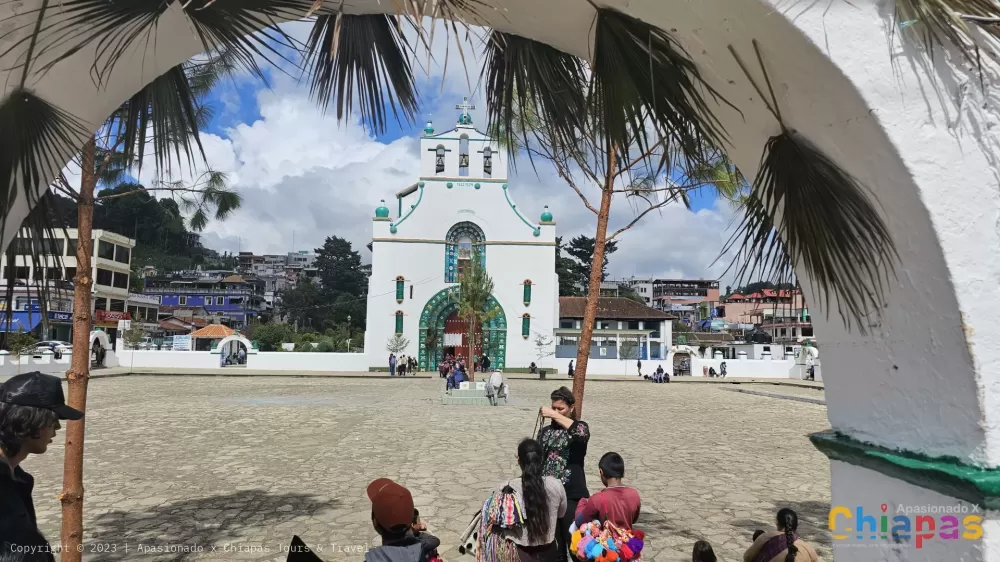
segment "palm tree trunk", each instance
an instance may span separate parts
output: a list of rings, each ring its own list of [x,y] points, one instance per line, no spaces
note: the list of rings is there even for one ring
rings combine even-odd
[[[578,419],[582,417],[585,381],[602,279],[608,223],[617,163],[615,146],[608,151],[608,163],[597,220],[597,228],[584,316],[578,348],[578,352],[573,384],[573,392],[576,403],[575,410]]]
[[[92,230],[94,207],[94,196],[97,180],[95,165],[96,142],[91,138],[84,146],[82,152],[81,188],[78,207],[77,272],[74,282],[73,352],[71,367],[67,372],[68,390],[68,405],[80,411],[85,411],[90,364],[91,299],[92,271],[91,259],[93,248]],[[81,561],[83,525],[83,465],[85,422],[84,418],[77,421],[68,421],[66,427],[66,435],[63,490],[59,497],[62,504],[62,562],[77,562]]]

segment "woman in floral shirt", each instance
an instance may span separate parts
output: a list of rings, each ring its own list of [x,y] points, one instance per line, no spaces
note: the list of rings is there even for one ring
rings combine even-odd
[[[577,505],[580,500],[589,496],[583,467],[590,435],[589,426],[584,422],[576,419],[575,399],[571,391],[564,386],[551,393],[551,407],[541,407],[541,416],[550,419],[551,423],[540,430],[538,438],[545,455],[543,474],[561,480],[565,488],[567,500],[567,508],[564,516],[558,520],[556,534],[560,562],[566,561],[570,535],[569,528],[573,521]]]

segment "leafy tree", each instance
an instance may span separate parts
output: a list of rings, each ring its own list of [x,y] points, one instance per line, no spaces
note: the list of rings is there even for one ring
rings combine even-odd
[[[628,367],[631,362],[638,360],[640,353],[640,349],[638,339],[634,337],[623,337],[620,341],[618,351],[619,359],[625,362],[625,374],[628,374]]]
[[[555,350],[552,344],[553,342],[552,337],[540,332],[535,332],[534,341],[534,345],[536,348],[536,354],[539,364],[546,357],[551,356],[555,354]],[[537,366],[541,369],[541,364]]]
[[[146,337],[146,333],[141,328],[134,326],[123,332],[122,336],[126,345],[133,350],[137,349]]]
[[[399,354],[406,350],[409,345],[409,340],[401,334],[395,334],[387,339],[386,349],[393,354]]]
[[[254,326],[251,339],[257,342],[261,351],[281,351],[281,343],[292,342],[292,330],[285,324],[266,323]]]
[[[318,286],[311,279],[303,278],[292,288],[282,291],[279,313],[299,330],[321,329],[325,327],[328,314],[329,305]]]
[[[580,274],[579,263],[574,258],[563,255],[563,248],[562,237],[556,237],[556,254],[555,267],[559,282],[559,296],[583,296],[583,292],[582,287],[586,286],[587,277]]]
[[[17,374],[20,374],[20,357],[26,355],[30,355],[36,347],[37,343],[36,339],[29,333],[25,332],[10,332],[7,337],[7,350],[18,363]]]
[[[337,236],[326,237],[323,247],[315,249],[317,255],[315,263],[322,286],[322,292],[326,301],[333,304],[326,313],[329,323],[346,323],[349,315],[363,327],[366,319],[367,286],[368,280],[359,252],[354,251],[350,242]]]
[[[619,297],[626,298],[638,302],[646,306],[645,298],[640,295],[636,292],[634,288],[622,284],[619,288]]]
[[[595,255],[596,242],[595,238],[582,235],[572,238],[565,251],[574,259],[573,266],[576,278],[581,279],[585,292],[589,287],[591,263]],[[608,275],[607,268],[609,261],[609,255],[617,251],[617,241],[610,240],[605,244],[600,277],[601,281],[605,281]]]
[[[335,345],[331,341],[325,340],[320,342],[316,349],[317,352],[331,353],[337,351]]]
[[[470,368],[470,379],[474,380],[474,374],[471,369],[474,364],[475,347],[477,333],[481,333],[483,324],[499,313],[498,309],[489,309],[489,301],[494,289],[494,284],[486,269],[482,264],[479,252],[475,251],[467,266],[460,275],[458,288],[458,292],[453,294],[458,307],[458,316],[468,323],[468,343],[469,355],[466,360]]]

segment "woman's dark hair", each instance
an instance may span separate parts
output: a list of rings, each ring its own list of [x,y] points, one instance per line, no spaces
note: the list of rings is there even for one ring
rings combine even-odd
[[[599,461],[598,467],[603,473],[605,478],[613,478],[620,479],[624,477],[625,471],[625,466],[623,458],[617,452],[608,452],[603,455]]]
[[[0,448],[5,456],[10,457],[20,453],[24,440],[40,437],[42,430],[53,426],[58,422],[58,415],[50,409],[4,403],[0,402]]]
[[[707,541],[699,540],[694,544],[692,556],[692,562],[717,562],[717,558],[712,547]]]
[[[789,508],[781,508],[778,513],[776,519],[778,530],[784,531],[787,545],[787,553],[785,558],[785,562],[794,562],[799,548],[794,546],[795,538],[794,532],[797,528],[798,520],[796,512]]]
[[[564,386],[553,391],[550,396],[551,402],[562,401],[572,408],[575,404],[575,398],[571,390]],[[575,417],[575,410],[572,417]]]
[[[543,469],[543,451],[541,446],[536,440],[528,438],[521,441],[517,449],[518,463],[522,472],[522,490],[526,513],[526,523],[529,540],[539,544],[545,542],[549,532],[548,498],[542,473]]]

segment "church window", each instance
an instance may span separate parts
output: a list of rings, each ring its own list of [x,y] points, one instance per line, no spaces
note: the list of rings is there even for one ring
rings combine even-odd
[[[445,153],[446,151],[443,145],[438,145],[435,151],[436,153],[435,160],[436,158],[436,174],[440,174],[444,173],[445,169]]]
[[[483,169],[485,178],[492,178],[492,149],[488,146],[483,149]]]
[[[526,339],[530,336],[530,315],[526,313],[522,317],[522,337]]]
[[[403,321],[404,315],[402,311],[397,311],[395,314],[395,334],[403,334]]]
[[[469,137],[464,134],[460,138],[459,171],[459,176],[469,176]]]
[[[527,306],[531,303],[531,292],[532,284],[530,280],[525,280],[523,284],[524,285],[523,290],[523,305]]]
[[[482,267],[486,267],[485,254],[485,237],[483,231],[475,224],[471,222],[461,222],[454,225],[446,235],[445,246],[446,251],[445,262],[445,283],[456,283],[462,273],[468,269],[472,259],[478,258]]]
[[[396,297],[397,303],[401,303],[404,299],[404,290],[405,280],[403,276],[398,276],[396,279]]]
[[[472,237],[467,234],[458,239],[458,279],[461,279],[463,274],[469,268],[469,263],[473,257]]]

